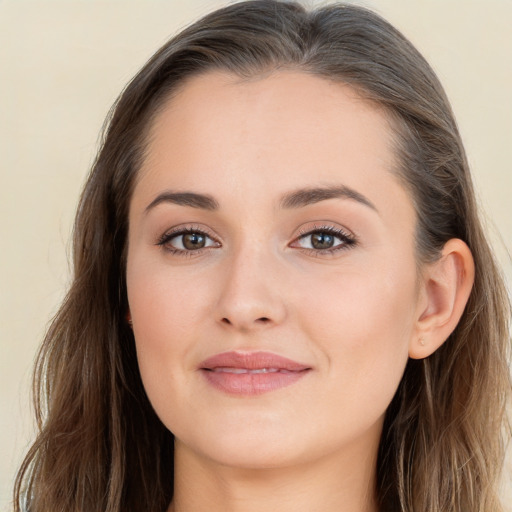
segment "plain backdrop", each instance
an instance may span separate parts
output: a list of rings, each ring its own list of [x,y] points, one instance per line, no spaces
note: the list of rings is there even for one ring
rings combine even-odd
[[[33,423],[30,406],[30,373],[39,342],[66,289],[69,279],[69,236],[78,195],[97,148],[98,135],[107,111],[125,84],[158,47],[172,34],[211,9],[227,3],[219,0],[188,0],[48,1],[0,0],[0,388],[0,511],[9,512],[14,473],[33,435]],[[509,255],[512,251],[512,99],[512,0],[369,0],[358,3],[374,8],[404,32],[425,55],[439,75],[452,101],[472,167],[480,201],[487,214],[487,226],[510,285],[512,281],[512,267]],[[510,470],[504,482],[504,494],[512,505]]]

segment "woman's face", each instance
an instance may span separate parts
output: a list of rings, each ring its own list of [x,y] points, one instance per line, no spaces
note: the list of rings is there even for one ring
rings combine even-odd
[[[127,273],[128,295],[139,365],[146,392],[159,418],[176,436],[177,449],[226,465],[241,467],[273,467],[297,464],[333,455],[363,457],[375,450],[381,433],[383,417],[403,374],[421,307],[415,252],[415,215],[411,200],[393,173],[396,167],[390,127],[383,112],[360,98],[351,88],[306,74],[289,71],[247,81],[216,71],[191,79],[156,118],[151,131],[148,153],[137,180],[130,209]]]

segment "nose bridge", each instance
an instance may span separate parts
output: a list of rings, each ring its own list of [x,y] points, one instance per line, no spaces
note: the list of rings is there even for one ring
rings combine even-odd
[[[282,288],[279,283],[279,264],[278,257],[267,244],[258,243],[252,240],[252,243],[244,242],[231,255],[225,263],[223,282],[220,293],[217,314],[220,321],[225,324],[243,330],[253,329],[264,325],[279,324],[286,315],[286,310]]]

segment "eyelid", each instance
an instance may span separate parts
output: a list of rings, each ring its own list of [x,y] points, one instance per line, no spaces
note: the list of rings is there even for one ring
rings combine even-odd
[[[220,247],[221,243],[216,235],[212,233],[210,229],[205,226],[202,226],[194,224],[181,224],[167,230],[161,235],[158,238],[155,245],[160,246],[165,250],[173,254],[188,255],[188,256],[196,254],[202,251],[206,251],[211,249]],[[174,238],[189,233],[195,233],[203,235],[213,241],[216,245],[212,246],[208,246],[196,249],[192,249],[186,250],[173,247],[168,247],[167,244]]]
[[[301,226],[298,230],[297,238],[306,235],[316,232],[324,232],[322,231],[330,232],[334,234],[339,234],[344,237],[354,239],[356,238],[356,235],[350,230],[336,223],[328,221],[314,221]]]
[[[316,256],[327,255],[343,250],[346,250],[358,244],[358,238],[354,233],[336,223],[325,221],[305,224],[299,228],[299,232],[288,245],[289,247],[302,250],[303,252],[310,253]],[[195,224],[181,224],[166,230],[163,234],[159,236],[155,244],[169,253],[184,256],[193,256],[222,246],[218,236],[213,233],[208,227]],[[190,233],[196,233],[204,236],[211,240],[213,244],[195,249],[185,249],[177,247],[173,247],[170,243],[172,239]],[[300,241],[316,233],[326,233],[338,239],[339,243],[331,247],[322,249],[302,246]]]
[[[315,256],[330,255],[339,251],[343,251],[352,248],[358,244],[358,237],[351,231],[335,223],[325,221],[306,224],[299,229],[299,233],[292,241],[289,245],[290,247],[302,250]],[[303,247],[299,245],[299,241],[316,233],[327,233],[338,239],[342,242],[332,247],[324,249],[319,249]]]

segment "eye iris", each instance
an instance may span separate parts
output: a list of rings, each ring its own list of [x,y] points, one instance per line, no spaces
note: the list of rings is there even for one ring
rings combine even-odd
[[[182,242],[185,248],[190,250],[199,249],[204,247],[206,242],[205,236],[198,233],[189,233],[183,235]]]
[[[311,242],[312,246],[316,249],[326,249],[331,248],[334,244],[334,236],[327,233],[315,233],[311,235]]]

